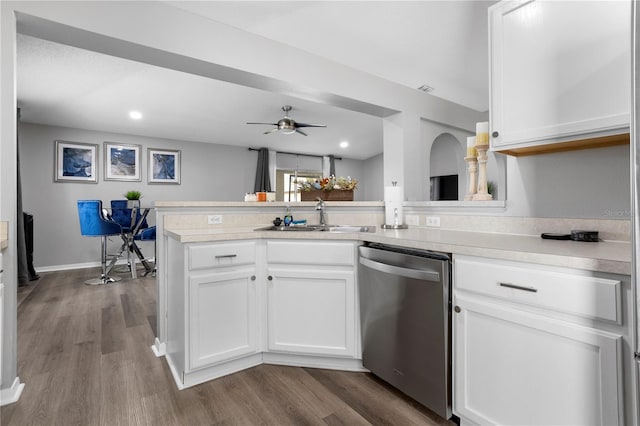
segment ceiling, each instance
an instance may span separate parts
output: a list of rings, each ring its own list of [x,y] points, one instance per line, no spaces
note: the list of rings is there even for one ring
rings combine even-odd
[[[380,118],[343,109],[92,52],[19,34],[17,49],[17,91],[22,120],[28,122],[169,139],[254,147],[267,147],[274,150],[322,155],[332,154],[357,159],[367,159],[382,152],[382,123]],[[174,6],[307,51],[412,88],[425,84],[434,87],[433,95],[482,111],[488,110],[487,43],[487,26],[486,9],[491,1],[402,1],[332,2],[302,1],[291,2],[197,1],[193,2],[169,2]],[[301,135],[263,134],[270,126],[246,125],[246,121],[274,123],[283,116],[282,105],[292,105],[291,117],[300,122],[326,124],[328,128],[308,128],[308,138]],[[128,112],[135,109],[142,112],[143,119],[136,121],[128,119]],[[338,146],[341,141],[349,141],[349,147],[343,149]]]

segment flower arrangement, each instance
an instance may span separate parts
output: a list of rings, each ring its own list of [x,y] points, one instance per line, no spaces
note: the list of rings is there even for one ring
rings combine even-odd
[[[333,176],[325,177],[320,180],[316,180],[313,182],[305,181],[298,184],[300,191],[308,191],[317,190],[330,191],[334,190],[351,191],[356,189],[358,181],[349,177],[337,177]]]

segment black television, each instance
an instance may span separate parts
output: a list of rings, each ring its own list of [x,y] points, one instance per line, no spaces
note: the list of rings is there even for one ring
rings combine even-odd
[[[430,200],[433,201],[454,200],[458,200],[458,175],[445,175],[441,176],[435,176],[430,178]]]

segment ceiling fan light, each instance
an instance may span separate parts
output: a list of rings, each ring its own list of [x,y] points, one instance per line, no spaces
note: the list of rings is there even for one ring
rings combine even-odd
[[[291,134],[295,133],[295,128],[283,128],[279,129],[282,134]]]

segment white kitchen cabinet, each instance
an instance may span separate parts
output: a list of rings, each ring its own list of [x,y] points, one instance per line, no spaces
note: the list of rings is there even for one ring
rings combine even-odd
[[[303,241],[268,241],[267,246],[267,316],[268,350],[291,353],[330,356],[357,357],[357,324],[355,272],[356,246],[350,242]]]
[[[489,9],[490,45],[490,126],[491,146],[493,150],[515,155],[522,155],[620,143],[628,143],[630,100],[631,1],[589,1],[585,2],[524,0],[501,1]]]
[[[614,280],[593,277],[588,274],[561,270],[546,270],[538,265],[459,256],[454,257],[453,365],[454,377],[453,411],[463,420],[479,424],[555,425],[560,424],[625,425],[624,371],[630,357],[624,354],[624,338],[629,336],[622,308],[620,297],[622,282]],[[598,306],[601,296],[604,307]]]
[[[168,325],[167,358],[175,379],[180,387],[187,387],[234,371],[261,363],[260,350],[259,301],[257,245],[255,241],[181,244],[172,239],[168,239],[168,281],[169,285],[167,321]]]
[[[257,303],[256,272],[254,267],[238,271],[218,272],[190,276],[189,325],[189,347],[190,369],[195,369],[241,356],[255,353],[258,349],[257,330],[257,317],[258,307]]]
[[[267,295],[268,329],[268,350],[318,355],[333,355],[354,357],[355,353],[355,286],[354,273],[347,271],[314,270],[304,271],[294,269],[270,267],[268,271]]]

